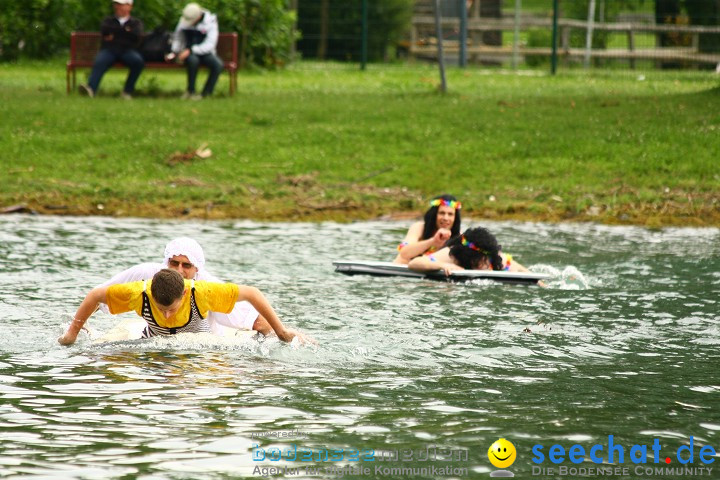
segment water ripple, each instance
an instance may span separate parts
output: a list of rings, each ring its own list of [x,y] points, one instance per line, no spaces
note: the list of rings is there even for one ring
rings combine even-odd
[[[407,278],[348,277],[333,272],[331,261],[349,257],[389,261],[408,224],[389,222],[298,224],[260,224],[248,221],[192,222],[99,218],[18,216],[0,216],[0,268],[9,287],[0,291],[0,312],[5,320],[0,335],[0,474],[13,478],[207,478],[252,477],[254,464],[250,455],[253,445],[327,446],[382,449],[403,448],[423,449],[431,444],[470,451],[468,466],[473,473],[487,474],[486,448],[500,436],[512,437],[522,452],[513,468],[529,472],[529,447],[535,442],[602,442],[610,433],[634,443],[653,435],[673,445],[695,435],[696,442],[715,444],[720,436],[720,416],[714,407],[720,388],[715,368],[719,359],[718,290],[720,283],[720,231],[716,229],[649,229],[593,225],[471,221],[489,227],[520,262],[552,275],[545,288],[478,282],[457,285]],[[58,346],[55,340],[86,291],[127,265],[160,259],[165,242],[178,235],[194,236],[204,247],[209,267],[222,279],[255,285],[265,292],[285,322],[316,337],[319,346],[295,348],[272,340],[194,336],[94,344],[88,336],[69,349]],[[272,430],[308,433],[297,440],[252,437]],[[97,332],[111,328],[118,319],[97,313],[90,323]]]

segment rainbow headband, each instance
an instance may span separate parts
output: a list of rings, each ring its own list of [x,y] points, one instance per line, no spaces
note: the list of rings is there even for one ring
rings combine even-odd
[[[462,235],[461,238],[461,244],[464,246],[476,251],[489,257],[489,252],[485,250],[482,249],[473,243],[468,241],[464,235]]]
[[[461,202],[455,200],[435,199],[430,202],[431,207],[448,206],[457,210],[461,210]]]

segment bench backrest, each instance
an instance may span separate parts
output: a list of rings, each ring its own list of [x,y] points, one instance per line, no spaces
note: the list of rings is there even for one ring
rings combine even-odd
[[[100,48],[101,37],[99,32],[72,32],[70,46],[70,63],[75,64],[92,64],[93,61]],[[220,33],[218,38],[217,51],[218,56],[227,64],[237,65],[238,51],[238,34],[233,32],[231,33]]]

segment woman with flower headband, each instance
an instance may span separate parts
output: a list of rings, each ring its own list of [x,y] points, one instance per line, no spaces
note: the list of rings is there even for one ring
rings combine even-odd
[[[443,247],[450,238],[459,235],[460,231],[461,218],[460,214],[461,204],[454,196],[445,194],[431,199],[430,208],[424,215],[424,221],[417,222],[409,228],[404,240],[398,247],[398,254],[393,263],[406,264],[412,259],[420,255],[433,253]]]
[[[432,254],[418,257],[410,261],[408,266],[411,270],[420,271],[426,271],[443,270],[447,276],[454,270],[490,270],[520,272],[529,272],[526,268],[513,260],[511,255],[502,253],[501,247],[497,242],[496,237],[484,228],[467,229],[462,235],[454,237],[448,242],[447,246]]]

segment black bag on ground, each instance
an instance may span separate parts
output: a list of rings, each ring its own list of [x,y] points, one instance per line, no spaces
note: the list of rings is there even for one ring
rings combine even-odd
[[[163,62],[166,54],[170,53],[171,49],[171,35],[164,28],[158,27],[144,37],[140,47],[140,52],[146,62]]]

